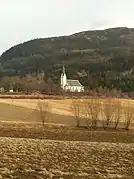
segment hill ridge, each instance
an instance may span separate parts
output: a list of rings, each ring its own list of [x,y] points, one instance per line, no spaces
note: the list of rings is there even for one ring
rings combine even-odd
[[[111,29],[99,30],[95,30],[79,32],[71,35],[65,36],[53,37],[33,39],[29,41],[16,45],[3,53],[0,58],[0,72],[1,76],[23,76],[27,74],[37,75],[42,73],[42,71],[46,73],[50,77],[58,84],[59,82],[61,70],[61,66],[63,63],[66,64],[67,69],[69,78],[75,79],[79,79],[84,86],[88,86],[92,89],[100,86],[110,88],[110,89],[115,88],[119,90],[126,91],[134,91],[134,74],[133,70],[134,64],[134,28],[120,27],[109,28]],[[89,72],[90,74],[90,80],[87,80]],[[122,75],[126,73],[127,71],[127,75]],[[83,75],[84,72],[87,75]]]

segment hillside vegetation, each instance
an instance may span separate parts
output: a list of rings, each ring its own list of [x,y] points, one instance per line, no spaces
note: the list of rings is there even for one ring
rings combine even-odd
[[[115,88],[124,92],[130,92],[134,91],[134,29],[127,28],[121,27],[122,28],[105,29],[107,30],[88,31],[82,32],[67,36],[51,38],[37,39],[26,42],[13,47],[2,54],[0,58],[0,76],[17,76],[22,77],[28,74],[33,76],[37,76],[42,74],[45,79],[49,79],[46,83],[51,83],[51,78],[54,83],[59,84],[60,75],[62,67],[62,63],[66,65],[67,74],[69,78],[79,79],[83,85],[91,89],[97,88],[101,86],[102,88],[106,87],[111,89]]]

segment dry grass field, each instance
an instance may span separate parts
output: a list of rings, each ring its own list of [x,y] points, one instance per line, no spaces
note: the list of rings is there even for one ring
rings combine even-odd
[[[75,179],[128,179],[134,179],[134,131],[105,131],[101,129],[97,131],[91,131],[87,129],[79,128],[75,128],[76,123],[70,108],[72,101],[68,99],[60,100],[52,100],[54,99],[45,100],[51,107],[51,120],[46,122],[44,127],[42,127],[37,110],[37,106],[38,100],[32,99],[0,99],[0,178],[7,179],[11,178],[22,179]],[[134,108],[134,100],[122,100],[123,107],[128,107],[126,106],[131,103],[131,107]]]
[[[66,99],[64,100],[54,100],[48,99],[50,100],[44,100],[49,102],[48,103],[52,106],[52,113],[64,115],[72,115],[71,110],[70,112],[70,108],[71,100]],[[0,103],[11,104],[13,104],[15,106],[24,107],[30,109],[36,109],[37,105],[37,104],[39,100],[31,99],[33,100],[29,99],[12,99],[14,100],[10,99],[0,99]]]
[[[47,101],[50,105],[52,107],[52,111],[50,111],[54,114],[62,115],[67,116],[72,116],[72,112],[71,112],[70,108],[72,101],[71,99],[67,99],[59,100],[47,99],[49,100],[40,100],[43,101]],[[14,100],[10,99],[0,99],[0,104],[9,104],[13,106],[20,107],[22,107],[28,110],[28,109],[33,110],[37,108],[37,104],[39,100],[31,99],[12,99]],[[128,104],[132,106],[133,109],[134,107],[134,100],[124,99],[119,99],[121,100],[124,107],[127,107],[128,105]],[[101,99],[102,103],[104,102],[104,99]],[[85,100],[86,102],[86,99]]]
[[[0,103],[0,120],[1,122],[20,123],[41,123],[41,121],[39,117],[39,115],[35,109],[36,109],[37,104],[36,102],[34,103],[33,101],[33,104],[34,108],[28,107],[25,106],[25,103],[20,103],[20,105],[19,106],[17,101],[15,105],[10,103],[10,101],[6,101],[2,103]],[[63,114],[52,113],[51,116],[51,120],[47,122],[50,122],[57,125],[75,125],[75,122],[72,116],[62,115]]]

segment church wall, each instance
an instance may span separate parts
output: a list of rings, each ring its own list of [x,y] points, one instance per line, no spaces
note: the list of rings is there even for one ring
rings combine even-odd
[[[66,86],[65,90],[67,91],[74,92],[80,92],[84,91],[84,88],[79,86]]]

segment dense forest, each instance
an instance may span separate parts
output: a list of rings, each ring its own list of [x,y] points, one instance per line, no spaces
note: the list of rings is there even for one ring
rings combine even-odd
[[[121,27],[119,28],[115,28],[103,30],[89,31],[82,32],[78,33],[68,36],[57,37],[51,38],[37,39],[26,42],[13,47],[2,54],[0,58],[0,86],[4,86],[6,88],[12,87],[18,90],[30,89],[31,90],[48,90],[57,89],[59,85],[60,76],[63,63],[66,67],[66,72],[69,78],[75,79],[79,79],[84,86],[88,89],[94,90],[99,88],[115,89],[124,92],[134,92],[134,29]]]

